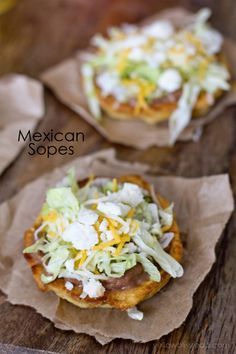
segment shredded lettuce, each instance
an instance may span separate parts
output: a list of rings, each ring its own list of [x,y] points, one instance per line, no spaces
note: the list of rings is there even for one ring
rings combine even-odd
[[[157,81],[160,74],[160,69],[151,67],[147,64],[149,63],[142,62],[138,62],[138,63],[131,60],[128,60],[126,65],[123,70],[122,70],[120,75],[122,79],[132,78],[137,77],[145,80],[154,84],[156,84]]]
[[[202,88],[208,92],[214,94],[217,90],[221,89],[222,90],[226,90],[226,91],[230,89],[230,85],[228,82],[229,78],[229,74],[226,68],[221,65],[222,64],[220,64],[214,63],[210,64],[209,69],[204,80],[203,79]]]
[[[39,251],[45,251],[44,242],[45,242],[42,238],[38,240],[30,246],[26,247],[23,251],[23,253],[35,253]]]
[[[207,22],[211,15],[211,10],[208,8],[204,8],[200,10],[199,10],[195,16],[194,17],[193,27],[196,28],[200,27],[198,26],[203,26]]]
[[[56,210],[62,213],[66,213],[69,210],[74,212],[77,213],[79,209],[79,203],[77,199],[70,188],[64,187],[60,188],[55,188],[49,189],[46,195],[46,201],[49,208],[52,209]]]
[[[96,119],[100,119],[101,117],[101,112],[99,102],[97,97],[93,80],[94,78],[94,73],[93,68],[90,64],[86,63],[82,65],[82,73],[84,90],[87,97],[88,101],[89,108]]]
[[[174,278],[183,276],[183,269],[182,267],[176,260],[163,250],[156,238],[152,236],[149,232],[143,229],[140,229],[133,238],[134,242],[138,245],[143,252],[149,256],[151,256],[161,267],[163,269]]]
[[[151,280],[158,282],[162,279],[161,278],[160,273],[155,265],[145,256],[141,254],[136,254],[136,256],[137,262],[141,263],[145,271],[145,272],[149,274]]]
[[[92,258],[87,265],[87,267],[90,271],[94,272],[96,268],[102,273],[104,272],[107,276],[112,277],[118,278],[124,275],[125,272],[129,269],[133,268],[136,264],[136,259],[135,254],[128,254],[122,255],[115,257],[112,256],[108,253],[104,251],[100,251],[95,254]]]
[[[110,181],[106,183],[103,187],[103,192],[105,193],[114,191],[113,190],[113,183]]]
[[[41,238],[32,245],[24,249],[22,253],[35,253],[40,251],[44,253],[44,255],[42,258],[42,262],[48,275],[42,274],[41,279],[44,283],[48,283],[56,279],[57,275],[58,276],[62,266],[69,256],[70,252],[67,245],[61,245],[56,239],[51,241]]]
[[[168,232],[164,234],[159,238],[159,240],[160,244],[163,249],[167,248],[171,242],[174,237],[174,233],[172,232]]]
[[[52,253],[59,247],[59,243],[60,241],[56,238],[51,240],[42,237],[30,246],[24,249],[23,252],[24,253],[35,253],[41,251],[46,254],[47,253]]]
[[[107,66],[114,65],[117,63],[117,58],[115,56],[111,55],[107,55],[107,56],[102,55],[100,56],[94,56],[89,62],[90,65],[95,68],[103,66]]]
[[[59,274],[62,266],[67,259],[69,255],[69,250],[65,247],[58,247],[57,249],[50,253],[50,257],[48,262],[46,263],[48,264],[44,264],[44,267],[46,271],[49,275],[42,275],[41,278],[44,283],[46,283],[50,282],[55,279]]]
[[[192,110],[197,100],[198,96],[200,92],[200,86],[197,84],[192,82],[189,82],[185,83],[183,88],[183,92],[178,103],[177,109],[171,114],[169,122],[169,126],[170,144],[173,145],[179,135],[184,129],[188,124],[191,118],[192,112]]]

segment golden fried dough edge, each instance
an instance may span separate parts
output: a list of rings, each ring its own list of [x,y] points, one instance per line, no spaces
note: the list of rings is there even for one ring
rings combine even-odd
[[[116,308],[121,310],[125,310],[136,305],[141,302],[151,297],[162,289],[168,282],[171,278],[169,274],[162,270],[161,271],[161,281],[157,282],[150,280],[145,281],[137,286],[129,289],[119,290],[106,290],[103,296],[98,298],[88,298],[82,299],[79,297],[82,291],[81,287],[75,287],[69,292],[65,287],[65,279],[57,279],[48,284],[43,284],[41,280],[41,276],[44,272],[43,266],[36,261],[34,254],[23,254],[32,271],[34,279],[41,290],[46,291],[53,291],[58,296],[79,307],[84,308],[105,307],[112,308]],[[169,254],[178,261],[182,260],[183,249],[178,226],[174,217],[173,224],[169,231],[174,233],[174,237],[170,245]],[[127,182],[134,183],[145,189],[150,190],[150,184],[145,181],[139,176],[124,176],[117,179],[120,182]],[[33,227],[26,231],[24,237],[24,247],[27,247],[33,244],[34,240],[34,231],[40,224],[40,219],[38,218]],[[170,204],[165,199],[158,195],[157,196],[158,200],[163,208],[167,207]]]
[[[177,109],[177,105],[178,101],[161,103],[157,104],[154,109],[150,106],[146,109],[140,111],[137,115],[134,111],[134,108],[127,104],[120,104],[118,108],[113,108],[116,107],[116,102],[115,98],[111,96],[107,97],[103,97],[98,93],[99,101],[100,105],[102,108],[110,118],[120,120],[140,120],[145,122],[149,124],[155,124],[164,121],[168,120],[173,112]],[[207,93],[205,93],[200,95],[194,107],[193,114],[193,118],[198,118],[203,116],[207,114],[212,107],[209,101]],[[220,98],[223,94],[223,91],[219,90],[214,96],[215,100]]]

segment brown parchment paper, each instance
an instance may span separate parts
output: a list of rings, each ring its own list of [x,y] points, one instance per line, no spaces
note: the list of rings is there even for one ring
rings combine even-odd
[[[112,142],[143,149],[147,148],[153,145],[160,146],[167,146],[169,142],[168,122],[164,122],[157,125],[150,125],[144,122],[137,120],[126,121],[111,119],[104,113],[100,122],[96,121],[90,113],[87,105],[86,98],[83,93],[82,83],[80,74],[81,62],[81,57],[86,51],[80,51],[73,57],[68,59],[44,72],[41,77],[44,83],[48,85],[55,93],[59,99],[77,113],[100,132],[106,138]],[[210,122],[223,112],[226,107],[236,103],[236,92],[233,90],[224,95],[222,99],[213,106],[211,110],[206,116],[192,120],[188,126],[181,134],[177,140],[184,141],[192,140],[196,141],[200,138],[203,126]],[[172,8],[143,21],[141,25],[150,23],[160,18],[165,18],[170,19],[178,26],[184,25],[190,21],[193,15],[189,12],[181,8]],[[226,38],[224,45],[224,51],[231,67],[233,77],[236,78],[236,69],[235,65],[236,57],[236,44]]]
[[[4,75],[0,81],[0,175],[8,165],[13,161],[24,145],[24,141],[17,141],[19,129],[21,129],[24,134],[29,130],[33,130],[44,113],[43,88],[42,84],[39,82],[22,75],[14,74],[9,75]]]
[[[192,306],[192,296],[201,282],[209,271],[215,259],[215,246],[233,210],[233,199],[227,174],[223,175],[192,179],[187,179],[179,177],[155,177],[148,175],[148,166],[123,162],[116,160],[114,150],[110,149],[77,159],[25,186],[15,197],[3,203],[0,207],[0,287],[12,304],[20,304],[30,306],[45,317],[53,321],[56,327],[66,330],[73,330],[78,333],[86,333],[95,337],[100,343],[104,344],[115,338],[128,338],[138,342],[145,342],[159,338],[180,326],[185,319]],[[117,176],[127,174],[141,174],[155,185],[155,189],[164,196],[175,203],[175,210],[177,218],[185,244],[185,251],[183,262],[184,274],[183,278],[173,280],[158,294],[151,299],[144,302],[139,307],[144,313],[144,318],[141,322],[130,319],[126,314],[117,310],[103,309],[80,309],[63,300],[59,301],[54,293],[44,293],[37,289],[30,271],[22,255],[23,239],[24,231],[32,225],[41,207],[47,189],[60,180],[71,166],[75,166],[78,179],[83,179],[92,173],[102,176]]]

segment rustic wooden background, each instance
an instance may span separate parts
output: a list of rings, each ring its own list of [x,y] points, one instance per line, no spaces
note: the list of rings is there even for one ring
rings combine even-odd
[[[217,260],[208,276],[195,294],[193,308],[186,321],[182,326],[160,340],[142,344],[135,344],[127,340],[116,340],[102,348],[92,337],[56,330],[49,321],[43,318],[32,309],[20,306],[13,306],[4,300],[4,296],[0,293],[0,353],[31,353],[33,349],[62,353],[230,353],[236,353],[236,271],[235,267],[236,251],[236,212],[227,227],[217,247],[216,254]],[[138,21],[166,7],[181,5],[194,10],[206,5],[213,9],[212,23],[227,36],[236,39],[236,0],[184,0],[180,1],[162,0],[20,0],[16,7],[0,17],[0,74],[12,72],[22,73],[37,78],[42,71],[68,57],[78,49],[86,46],[91,35],[98,31],[104,31],[108,25]],[[178,143],[175,148],[150,148],[144,152],[116,145],[119,159],[149,163],[153,172],[164,175],[169,174],[193,177],[229,172],[234,192],[236,192],[236,131],[235,110],[231,108],[206,128],[200,143]],[[61,131],[78,130],[85,132],[85,142],[78,145],[76,155],[82,155],[111,146],[91,127],[57,100],[50,91],[45,89],[46,113],[38,128],[43,131],[53,128]],[[24,149],[18,157],[0,178],[0,201],[13,196],[21,187],[41,174],[68,161],[70,157],[63,157],[58,156],[48,159],[38,156],[31,158]]]

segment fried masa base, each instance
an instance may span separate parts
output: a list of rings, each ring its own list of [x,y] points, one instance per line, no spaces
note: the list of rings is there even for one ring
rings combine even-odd
[[[41,274],[44,273],[44,269],[35,255],[36,254],[24,254],[28,264],[31,268],[35,280],[39,288],[44,291],[53,291],[58,296],[79,307],[86,308],[100,307],[113,308],[124,310],[135,306],[142,301],[151,297],[163,288],[167,284],[171,277],[169,274],[162,270],[160,271],[161,275],[161,281],[157,282],[150,280],[145,281],[134,287],[122,290],[106,290],[103,296],[98,298],[91,298],[87,297],[83,299],[79,297],[82,292],[82,287],[76,286],[69,292],[65,287],[65,278],[57,279],[52,282],[44,285],[41,280]],[[169,247],[169,254],[178,261],[182,260],[183,248],[177,223],[174,218],[174,221],[169,231],[174,233],[174,237]],[[124,176],[117,179],[122,183],[127,182],[134,183],[147,190],[150,191],[150,184],[145,181],[139,176]],[[26,231],[24,237],[24,247],[28,247],[34,243],[34,231],[40,224],[40,219],[38,219],[32,228]],[[158,200],[162,207],[165,208],[170,204],[165,199],[158,195],[157,196]]]
[[[156,124],[160,122],[168,120],[173,112],[177,109],[178,99],[162,102],[157,103],[153,106],[149,105],[145,110],[141,109],[139,113],[135,113],[135,109],[127,103],[123,103],[118,106],[116,100],[113,96],[104,97],[103,98],[99,90],[98,95],[100,105],[102,108],[110,118],[121,120],[140,120],[145,122],[149,124]],[[198,118],[203,116],[207,114],[210,110],[212,106],[208,98],[208,93],[201,93],[197,101],[193,110],[193,118]],[[218,99],[223,95],[223,91],[219,90],[218,92],[214,94],[214,101]]]

